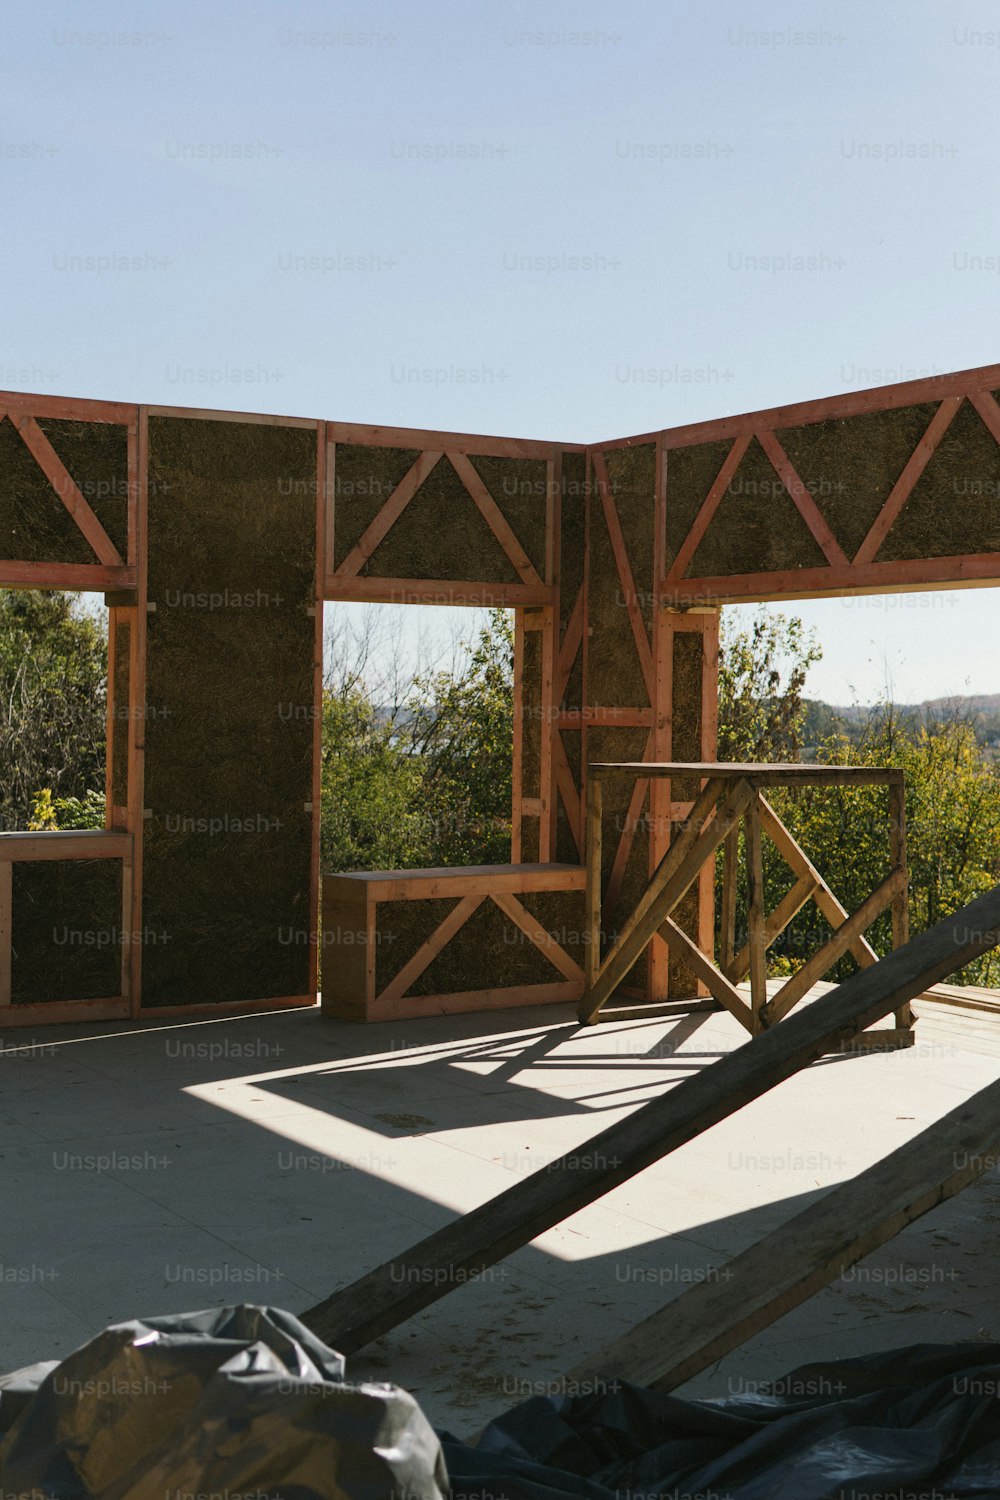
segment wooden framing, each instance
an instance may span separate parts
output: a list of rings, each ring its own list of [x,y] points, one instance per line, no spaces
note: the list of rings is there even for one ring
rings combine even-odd
[[[125,404],[0,392],[0,420],[7,417],[78,530],[94,553],[94,563],[68,563],[53,561],[0,560],[0,587],[28,587],[74,589],[98,591],[126,589],[135,586],[137,554],[132,488],[134,477],[134,441],[137,407]],[[127,524],[128,543],[126,557],[122,557],[38,423],[38,417],[120,425],[127,430],[129,457]]]
[[[323,991],[323,1014],[351,1020],[379,1020],[538,1003],[578,1001],[583,989],[583,970],[574,957],[523,904],[523,897],[534,892],[583,892],[586,874],[582,867],[556,864],[520,864],[516,865],[341,874],[323,877],[323,952],[337,952],[337,961]],[[532,947],[548,961],[552,978],[533,983],[427,995],[410,993],[412,986],[487,900],[495,904]],[[379,988],[377,962],[379,951],[396,936],[379,912],[388,903],[449,899],[455,903],[389,980]]]
[[[0,833],[0,1028],[33,1026],[77,1020],[123,1019],[129,1016],[128,974],[133,858],[133,837],[123,830],[85,830]],[[121,994],[110,998],[13,1004],[11,983],[14,934],[13,871],[15,864],[44,861],[93,860],[117,859],[122,861],[120,922],[121,926]]]
[[[349,1355],[495,1263],[787,1079],[837,1044],[843,1044],[1000,942],[1000,890],[999,886],[790,1017],[652,1101],[516,1185],[422,1240],[419,1244],[304,1312],[302,1321],[332,1346]]]
[[[658,936],[683,957],[718,1003],[731,1011],[754,1036],[783,1018],[848,950],[867,966],[877,959],[863,934],[886,907],[892,905],[894,946],[906,940],[905,815],[902,772],[897,769],[822,765],[689,764],[636,762],[631,764],[599,764],[589,767],[587,881],[588,969],[578,1017],[585,1024],[593,1023],[651,940]],[[847,913],[762,795],[764,786],[887,785],[890,793],[890,872],[853,915]],[[705,782],[679,837],[668,845],[639,901],[602,959],[601,850],[602,782],[624,771],[639,785],[685,777]],[[811,898],[834,928],[833,936],[803,963],[774,996],[767,998],[766,949]],[[708,862],[714,880],[714,853],[724,844],[722,967],[716,967],[712,931],[703,950],[672,919],[672,913]],[[769,916],[764,905],[762,835],[765,828],[798,880]],[[744,821],[749,929],[747,944],[736,955],[734,936],[739,821]],[[912,1040],[910,1013],[905,1007],[898,1014],[891,1045],[903,1045]],[[750,973],[751,1003],[749,1010],[734,986]]]
[[[621,1336],[574,1367],[567,1375],[568,1384],[614,1377],[665,1392],[680,1386],[792,1310],[928,1211],[960,1192],[996,1161],[1000,1140],[1000,1084],[994,1081],[898,1149],[839,1186],[731,1260],[721,1272],[708,1276]]]
[[[93,564],[0,561],[0,586],[103,589],[131,626],[127,807],[113,815],[133,837],[134,860],[124,873],[131,906],[129,932],[141,933],[146,621],[146,458],[149,415],[306,428],[317,433],[315,709],[320,707],[323,598],[515,607],[523,624],[541,622],[543,632],[542,785],[516,794],[515,824],[537,819],[539,860],[545,864],[555,852],[557,810],[560,817],[560,855],[566,858],[568,824],[574,857],[583,857],[589,731],[616,727],[646,730],[645,763],[672,760],[688,707],[674,700],[673,647],[679,631],[702,635],[701,759],[709,764],[715,752],[717,605],[729,601],[1000,583],[1000,551],[879,562],[879,549],[966,401],[1000,445],[1000,364],[985,368],[688,425],[592,446],[205,409],[90,401],[23,393],[0,393],[0,405],[93,551]],[[846,549],[829,528],[795,465],[784,429],[921,404],[935,407],[862,542]],[[514,574],[510,583],[483,580],[472,557],[467,580],[364,576],[364,563],[418,490],[436,456],[445,454]],[[691,562],[750,443],[759,443],[821,552],[822,565],[729,576],[689,577]],[[38,423],[47,419],[121,424],[128,438],[128,543],[120,553]],[[418,457],[400,487],[336,571],[334,481],[337,444],[411,448]],[[634,650],[648,702],[593,702],[591,633],[604,627],[592,614],[594,526],[608,529],[600,566],[614,567],[622,594],[622,649]],[[608,852],[606,906],[621,890],[634,840],[649,833],[649,876],[659,867],[690,809],[665,780],[637,773],[616,849]],[[545,551],[529,559],[522,541],[469,460],[477,455],[544,462],[547,494]],[[667,545],[672,455],[691,445],[724,440],[731,444],[714,482],[675,553]],[[674,960],[660,930],[649,943],[649,994],[657,1001],[665,998],[683,952],[695,997],[706,998],[706,971],[688,947],[693,938],[707,958],[712,911],[712,873],[707,864],[701,878],[697,923],[685,918],[684,935],[674,932]],[[562,601],[560,490],[563,463],[574,454],[590,499],[579,513],[584,530],[582,580],[572,601]],[[633,485],[624,501],[611,481],[617,449],[655,445],[654,478],[648,480],[648,542],[633,510],[647,500]],[[847,916],[830,890],[803,868],[786,900],[769,916],[753,910],[757,935],[769,941],[798,899],[813,899],[838,928]],[[141,944],[131,944],[122,987],[134,1015],[141,1013]],[[319,942],[318,819],[314,813],[310,925]],[[726,918],[716,990],[738,985]],[[906,941],[905,897],[897,885],[892,894],[894,942]],[[321,722],[317,711],[311,807],[318,811]],[[849,926],[851,952],[864,964],[875,958],[862,933]],[[905,862],[905,828],[890,825],[894,866]],[[577,701],[565,703],[566,684],[581,661],[584,681]],[[652,554],[652,609],[635,584],[648,575],[644,546]],[[761,832],[781,839],[760,799]],[[896,1030],[906,1032],[910,1017],[901,1010]]]

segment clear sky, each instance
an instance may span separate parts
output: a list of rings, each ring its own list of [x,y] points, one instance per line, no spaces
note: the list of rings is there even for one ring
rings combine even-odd
[[[1000,239],[997,104],[1000,93],[1000,8],[967,0],[746,4],[744,0],[547,0],[523,4],[380,0],[360,5],[213,0],[84,5],[38,0],[5,13],[0,163],[3,190],[1,385],[17,389],[587,441],[1000,360]],[[827,655],[809,690],[837,701],[876,696],[889,668],[900,700],[963,690],[1000,691],[993,591],[793,607],[818,625]]]

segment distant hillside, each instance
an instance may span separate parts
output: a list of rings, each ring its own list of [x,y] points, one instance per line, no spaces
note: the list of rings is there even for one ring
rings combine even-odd
[[[917,727],[954,719],[966,721],[973,727],[978,743],[992,752],[1000,751],[1000,693],[991,694],[955,695],[951,697],[930,699],[916,704],[896,704],[895,711],[907,727]],[[806,749],[813,748],[831,733],[839,733],[854,737],[875,711],[869,706],[839,706],[812,699],[805,701],[806,711],[804,737]]]

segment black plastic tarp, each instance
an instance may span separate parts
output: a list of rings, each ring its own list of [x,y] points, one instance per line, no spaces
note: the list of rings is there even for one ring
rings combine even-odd
[[[1000,1344],[919,1345],[855,1359],[803,1366],[773,1383],[769,1391],[740,1392],[724,1399],[691,1401],[621,1383],[578,1394],[533,1397],[489,1425],[475,1449],[444,1436],[444,1449],[455,1500],[737,1500],[962,1500],[966,1497],[1000,1497]]]
[[[400,1388],[379,1384],[349,1385],[344,1379],[344,1363],[289,1313],[265,1307],[241,1306],[114,1324],[62,1362],[34,1365],[0,1381],[0,1495],[43,1500],[171,1500],[175,1497],[225,1496],[237,1500],[440,1500],[448,1491],[438,1440],[413,1398]]]
[[[411,1396],[391,1385],[346,1382],[343,1361],[287,1312],[246,1306],[116,1324],[64,1360],[37,1365],[0,1379],[0,1495],[43,1500],[172,1500],[176,1496],[225,1496],[232,1500],[533,1500],[951,1500],[1000,1496],[1000,1344],[919,1345],[856,1359],[802,1366],[761,1392],[740,1388],[723,1399],[692,1401],[613,1381],[571,1393],[533,1397],[489,1424],[476,1447],[432,1429]]]

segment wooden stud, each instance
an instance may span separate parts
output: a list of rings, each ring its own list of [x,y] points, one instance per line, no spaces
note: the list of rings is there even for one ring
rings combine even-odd
[[[135,516],[137,572],[137,606],[130,616],[130,681],[129,696],[130,724],[128,762],[128,807],[127,826],[132,836],[131,915],[129,934],[130,974],[129,996],[132,1017],[137,1019],[142,1012],[142,958],[145,809],[145,786],[144,761],[147,708],[148,560],[149,446],[148,409],[140,406],[137,423],[137,462]]]
[[[13,867],[10,862],[0,863],[0,1007],[10,1007],[12,995],[11,987],[13,924],[12,882]]]
[[[524,687],[525,609],[516,609],[514,621],[514,643],[512,700],[513,704],[512,725],[512,810],[511,861],[516,864],[522,860],[522,832],[524,813],[523,769],[524,765]]]
[[[310,841],[309,910],[310,950],[309,959],[308,988],[316,996],[320,980],[319,945],[321,937],[321,865],[324,630],[323,582],[325,574],[325,548],[329,544],[332,550],[335,506],[332,490],[335,455],[334,444],[328,443],[325,423],[317,426],[316,463],[316,496],[314,597],[312,611],[314,619],[312,701],[313,718],[312,761],[310,781],[310,803],[306,809],[311,819]]]
[[[586,828],[585,847],[586,873],[584,978],[586,991],[593,990],[601,964],[602,942],[602,787],[599,778],[588,778],[586,785]]]
[[[736,923],[739,843],[739,828],[737,824],[727,836],[724,844],[720,944],[721,967],[730,978],[734,978],[742,965],[734,964]]]
[[[889,813],[890,867],[893,872],[900,872],[905,877],[907,866],[906,837],[905,789],[902,782],[889,785]],[[892,948],[904,947],[909,937],[908,880],[904,878],[892,901]],[[897,1026],[904,1029],[912,1026],[912,1008],[906,1004],[896,1015]]]
[[[767,968],[761,825],[761,815],[759,794],[754,793],[747,808],[744,822],[748,908],[748,941],[750,965],[751,1002],[755,1035],[769,1022],[766,1015],[767,997]]]
[[[652,705],[655,695],[650,642],[638,603],[638,597],[622,529],[603,458],[600,453],[594,452],[593,459],[602,507],[617,572],[650,704]]]

